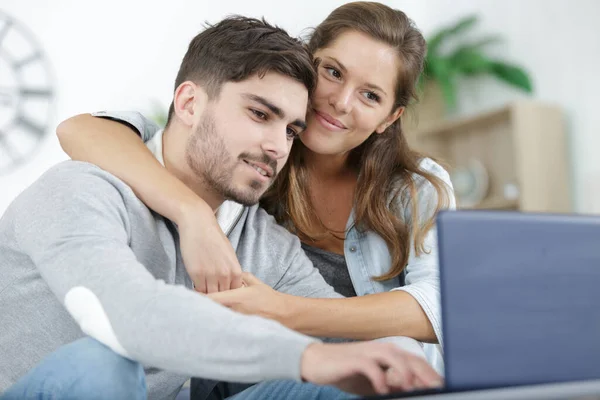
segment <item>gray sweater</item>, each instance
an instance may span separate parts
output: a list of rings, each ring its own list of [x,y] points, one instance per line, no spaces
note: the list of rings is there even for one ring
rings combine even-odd
[[[149,398],[156,399],[173,398],[183,383],[191,376],[230,381],[251,382],[268,379],[299,379],[301,355],[308,344],[316,340],[288,329],[273,321],[254,316],[245,316],[231,311],[190,290],[191,282],[182,262],[176,226],[170,221],[148,209],[121,180],[91,164],[68,161],[53,167],[18,197],[5,212],[0,221],[0,393],[58,347],[88,334],[125,356],[142,363],[146,368]],[[258,207],[245,208],[228,234],[243,267],[277,290],[295,295],[317,297],[339,297],[314,268],[301,249],[300,242]]]

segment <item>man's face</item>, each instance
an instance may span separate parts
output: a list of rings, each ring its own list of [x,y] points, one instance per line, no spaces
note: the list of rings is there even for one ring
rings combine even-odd
[[[305,127],[305,120],[308,98],[308,93],[305,86],[289,77],[275,73],[268,73],[262,78],[255,76],[241,82],[228,82],[223,85],[218,96],[207,103],[205,108],[194,125],[194,132],[189,138],[186,149],[186,160],[189,166],[208,188],[216,194],[228,199],[247,205],[256,204],[286,162],[294,139]]]

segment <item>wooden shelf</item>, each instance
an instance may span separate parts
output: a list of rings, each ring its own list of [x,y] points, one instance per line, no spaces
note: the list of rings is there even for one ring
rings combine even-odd
[[[510,200],[500,197],[492,197],[484,200],[480,203],[473,207],[468,208],[479,209],[502,210],[517,210],[519,207],[519,200]]]
[[[501,109],[490,111],[474,116],[456,119],[446,120],[436,123],[429,127],[418,131],[416,136],[423,138],[447,134],[458,134],[461,132],[465,132],[483,126],[487,126],[496,122],[496,121],[506,119],[509,115],[511,110],[511,106],[506,106]]]
[[[512,209],[524,211],[547,212],[571,212],[568,152],[563,111],[555,105],[529,100],[521,100],[495,110],[468,117],[432,123],[425,128],[415,130],[413,135],[407,135],[410,144],[415,150],[433,157],[447,166],[451,175],[454,168],[467,168],[475,162],[483,166],[488,176],[488,189],[485,197],[478,206],[469,208],[484,209]],[[504,196],[507,185],[514,186],[518,192],[518,200],[506,200]]]

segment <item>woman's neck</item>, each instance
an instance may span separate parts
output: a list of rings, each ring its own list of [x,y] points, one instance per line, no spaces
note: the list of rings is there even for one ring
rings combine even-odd
[[[328,155],[318,154],[306,148],[304,156],[305,163],[308,167],[310,175],[324,181],[334,181],[342,178],[346,178],[353,173],[352,169],[348,164],[348,153],[332,155]]]

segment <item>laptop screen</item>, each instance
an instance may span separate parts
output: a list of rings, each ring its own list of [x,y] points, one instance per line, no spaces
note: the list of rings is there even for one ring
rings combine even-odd
[[[449,211],[440,213],[438,220],[438,232],[447,388],[457,390],[594,379],[600,379],[600,217],[477,211]]]

